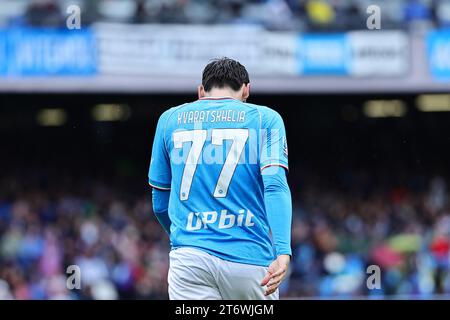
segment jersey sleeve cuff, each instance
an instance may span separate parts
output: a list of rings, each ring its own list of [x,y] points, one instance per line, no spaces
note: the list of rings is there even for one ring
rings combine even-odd
[[[150,187],[160,190],[167,191],[171,189],[169,185],[158,183],[151,180],[148,181]]]
[[[270,162],[272,163],[262,164],[261,167],[261,172],[265,169],[272,166],[278,166],[283,168],[287,170],[288,172],[289,170],[289,169],[288,165],[280,162]]]
[[[277,257],[281,255],[288,255],[292,257],[292,250],[288,249],[283,249],[285,250],[280,250],[278,251],[277,249],[276,254]]]

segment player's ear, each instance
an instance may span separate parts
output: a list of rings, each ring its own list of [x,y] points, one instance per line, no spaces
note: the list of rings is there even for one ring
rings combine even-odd
[[[205,89],[204,89],[203,85],[199,85],[198,88],[198,98],[200,99],[205,97],[206,95]]]
[[[242,96],[242,100],[245,102],[248,98],[250,94],[250,83],[246,84],[244,84],[243,87]]]

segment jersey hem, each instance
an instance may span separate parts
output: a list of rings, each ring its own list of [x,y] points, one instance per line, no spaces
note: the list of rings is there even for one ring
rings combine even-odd
[[[235,263],[245,264],[258,266],[267,267],[271,264],[274,259],[275,261],[275,257],[271,260],[265,260],[241,259],[235,259],[227,257],[222,256],[224,255],[219,254],[216,252],[209,250],[205,248],[194,246],[173,246],[171,250],[175,250],[179,248],[193,248],[204,252],[222,260],[229,261]]]

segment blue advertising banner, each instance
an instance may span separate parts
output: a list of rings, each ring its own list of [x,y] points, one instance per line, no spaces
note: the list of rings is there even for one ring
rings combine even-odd
[[[2,30],[0,30],[0,76],[5,74],[6,72],[7,65],[6,38],[6,32]]]
[[[90,30],[78,30],[74,31],[66,30],[44,29],[13,29],[8,31],[7,38],[7,74],[15,76],[76,76],[91,75],[96,73],[97,65],[95,38]]]
[[[433,77],[437,80],[450,81],[450,31],[436,31],[428,34],[427,40],[427,44],[428,60],[430,71]]]
[[[347,75],[349,72],[349,64],[351,56],[346,34],[311,34],[309,35],[302,35],[299,39],[299,58],[301,67],[300,74],[309,75]]]

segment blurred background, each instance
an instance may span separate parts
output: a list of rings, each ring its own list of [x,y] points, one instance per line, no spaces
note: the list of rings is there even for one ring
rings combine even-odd
[[[195,99],[203,68],[211,58],[226,56],[240,60],[250,71],[252,95],[248,102],[267,105],[279,111],[285,122],[290,146],[290,183],[294,204],[292,240],[294,253],[289,276],[281,289],[282,298],[450,298],[450,151],[450,0],[345,0],[219,0],[90,0],[83,1],[43,0],[0,0],[0,299],[167,299],[168,239],[152,214],[151,193],[146,180],[155,126],[159,115],[170,107]],[[74,263],[82,270],[81,290],[66,289],[66,268]],[[381,289],[368,290],[366,268],[373,263],[381,267]],[[369,5],[380,7],[380,30],[368,30]],[[73,29],[74,17],[73,5],[80,9],[80,29]]]

